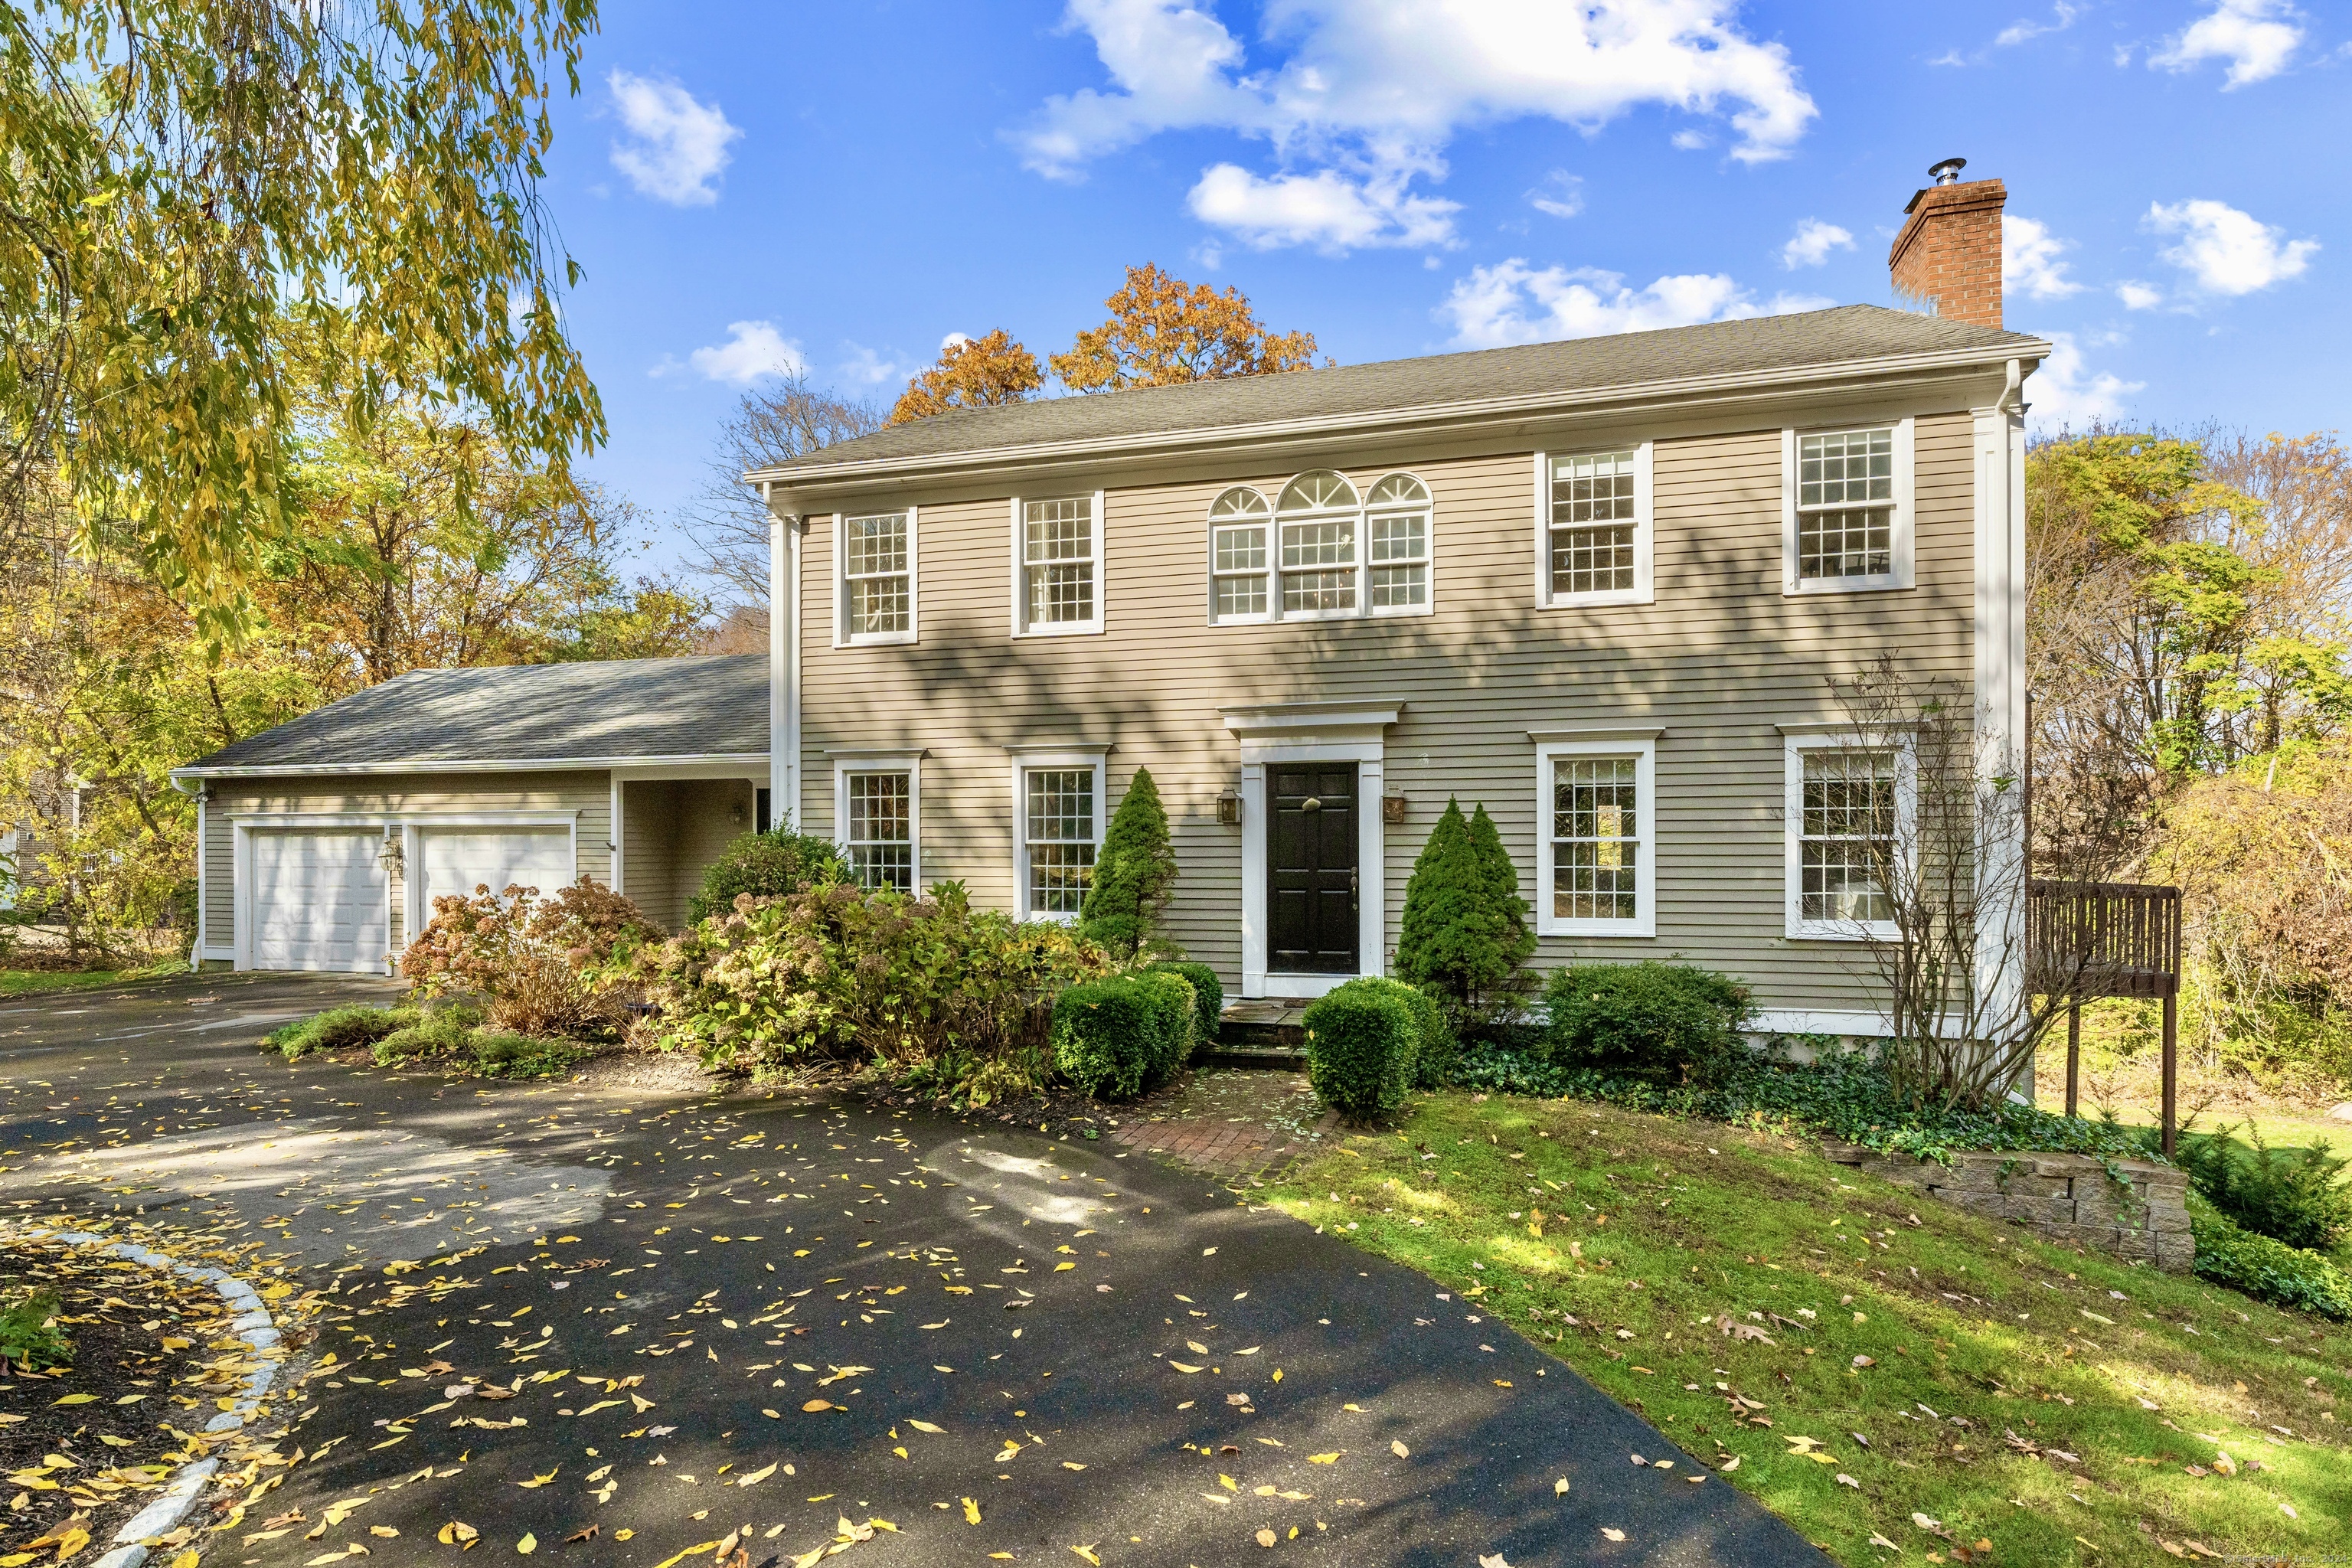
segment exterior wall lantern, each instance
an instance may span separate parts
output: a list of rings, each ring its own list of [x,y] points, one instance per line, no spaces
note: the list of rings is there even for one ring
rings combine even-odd
[[[388,877],[399,877],[404,873],[404,848],[400,830],[396,826],[386,825],[377,859]]]
[[[1238,826],[1242,820],[1242,800],[1237,791],[1228,788],[1216,798],[1216,820],[1219,825],[1228,826]]]
[[[1407,821],[1408,806],[1408,798],[1401,795],[1388,795],[1381,798],[1381,820],[1387,825],[1399,825]]]

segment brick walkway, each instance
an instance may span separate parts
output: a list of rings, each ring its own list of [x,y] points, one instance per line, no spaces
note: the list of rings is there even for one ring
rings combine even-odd
[[[1209,1068],[1138,1105],[1138,1114],[1110,1134],[1113,1141],[1225,1180],[1230,1185],[1260,1184],[1276,1177],[1297,1158],[1328,1146],[1339,1120],[1315,1098],[1303,1075],[1265,1070]]]

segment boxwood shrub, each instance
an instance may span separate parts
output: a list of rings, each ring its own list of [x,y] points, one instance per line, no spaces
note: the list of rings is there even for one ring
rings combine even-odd
[[[1547,982],[1542,1004],[1548,1019],[1541,1053],[1557,1065],[1669,1082],[1713,1079],[1733,1060],[1748,1009],[1748,991],[1726,976],[1681,962],[1574,964],[1554,971]]]
[[[846,866],[837,847],[828,840],[781,828],[740,835],[705,871],[698,893],[689,901],[688,915],[691,925],[730,910],[738,895],[749,894],[756,898],[784,897],[813,886],[838,884],[850,880]]]
[[[1129,1099],[1187,1061],[1191,1053],[1197,1002],[1192,983],[1181,974],[1159,969],[1128,973],[1071,985],[1056,998],[1054,1010],[1053,1040],[1056,1068],[1075,1084],[1097,1099]]]
[[[2352,1278],[2320,1253],[2293,1247],[2240,1227],[2193,1194],[2189,1204],[2195,1250],[2194,1272],[2199,1276],[2287,1310],[2311,1312],[2338,1321],[2352,1321]]]
[[[1220,1030],[1223,998],[1221,983],[1213,968],[1204,963],[1186,961],[1160,961],[1153,968],[1182,975],[1192,986],[1195,995],[1195,1017],[1194,1044],[1214,1041]]]
[[[1309,1080],[1318,1097],[1350,1121],[1370,1121],[1401,1108],[1414,1079],[1415,1060],[1423,1032],[1420,1008],[1429,999],[1412,987],[1387,978],[1364,977],[1344,983],[1310,1005],[1304,1014]]]

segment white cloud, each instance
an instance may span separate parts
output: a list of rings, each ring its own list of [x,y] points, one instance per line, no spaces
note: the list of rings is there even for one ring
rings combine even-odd
[[[1726,121],[1738,138],[1732,156],[1752,163],[1787,155],[1817,112],[1783,45],[1752,39],[1738,26],[1736,0],[1601,0],[1569,7],[1546,0],[1489,0],[1478,5],[1399,5],[1391,0],[1269,0],[1261,24],[1267,50],[1284,57],[1252,69],[1244,46],[1202,0],[1069,0],[1064,26],[1090,36],[1111,85],[1053,97],[1015,137],[1028,166],[1053,178],[1076,177],[1089,161],[1169,130],[1224,130],[1267,142],[1281,170],[1263,178],[1221,163],[1193,190],[1194,211],[1256,245],[1439,245],[1452,239],[1452,205],[1409,195],[1411,181],[1444,177],[1443,149],[1460,130],[1529,117],[1556,119],[1589,133],[1631,110],[1649,104]]]
[[[2139,310],[2155,309],[2164,301],[2164,296],[2160,289],[2150,284],[2137,280],[2126,279],[2117,283],[2115,289],[2117,299],[2127,310]]]
[[[1780,294],[1760,303],[1727,274],[1663,276],[1639,290],[1625,285],[1622,275],[1597,268],[1531,268],[1521,258],[1513,258],[1496,265],[1477,267],[1457,282],[1435,313],[1454,327],[1454,345],[1474,349],[1648,330],[1824,308],[1835,302],[1816,297]]]
[[[2001,259],[2004,288],[2042,300],[2063,298],[2081,291],[2085,286],[2067,277],[2068,264],[2058,258],[2072,243],[2053,236],[2044,224],[2032,219],[2003,215],[2001,237]]]
[[[1312,174],[1284,174],[1265,179],[1228,162],[1209,167],[1189,195],[1188,206],[1195,217],[1260,249],[1307,244],[1330,253],[1368,247],[1443,245],[1452,240],[1452,216],[1460,204],[1412,195],[1403,188],[1410,173],[1377,173],[1358,180],[1328,167]]]
[[[1998,33],[1993,41],[1995,47],[2015,47],[2035,37],[2069,28],[2079,14],[2077,7],[2064,0],[2058,0],[2053,8],[2051,19],[2045,22],[2021,19]]]
[[[951,350],[974,341],[971,335],[959,331],[946,333],[940,341],[940,353],[943,356]]]
[[[1584,200],[1581,177],[1556,169],[1546,176],[1541,184],[1528,193],[1526,199],[1539,211],[1562,219],[1574,217],[1583,211]]]
[[[711,205],[718,199],[716,181],[730,161],[729,145],[744,133],[728,121],[717,104],[701,104],[675,81],[641,78],[617,68],[609,74],[608,84],[628,139],[613,142],[610,160],[640,194],[679,206]]]
[[[2143,389],[2145,383],[2125,381],[2109,372],[2089,373],[2080,348],[2072,333],[2046,333],[2053,351],[2027,383],[2030,422],[2040,431],[2085,427],[2095,423],[2115,421],[2122,416],[2129,395]]]
[[[1821,266],[1826,263],[1832,249],[1854,249],[1854,241],[1852,233],[1843,227],[1809,216],[1800,222],[1792,237],[1782,247],[1781,259],[1784,268],[1790,269],[1802,266]]]
[[[768,375],[796,376],[805,372],[806,362],[798,342],[783,338],[769,321],[746,321],[729,324],[730,341],[720,345],[698,348],[688,356],[690,367],[710,380],[745,386]]]
[[[2149,67],[2182,73],[2207,60],[2228,60],[2224,90],[2263,80],[2283,71],[2305,36],[2294,19],[2299,15],[2284,0],[2221,0],[2218,5],[2148,57]]]
[[[871,349],[849,341],[843,345],[851,357],[840,365],[837,374],[842,381],[866,385],[874,385],[903,380],[910,374],[912,369]]]
[[[1704,150],[1712,144],[1712,137],[1705,132],[1694,129],[1686,129],[1676,132],[1670,139],[1670,144],[1677,150],[1691,151]]]
[[[2192,199],[2168,205],[2153,204],[2142,222],[2152,231],[2180,236],[2179,242],[2158,252],[2162,258],[2190,273],[2200,289],[2215,294],[2237,296],[2257,291],[2303,273],[2320,245],[2315,238],[2282,243],[2284,231],[2216,200]]]

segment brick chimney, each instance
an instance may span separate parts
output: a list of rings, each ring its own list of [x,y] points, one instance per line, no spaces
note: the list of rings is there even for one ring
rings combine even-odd
[[[2001,221],[2006,189],[1999,178],[1961,183],[1958,176],[1966,160],[1952,158],[1930,169],[1932,185],[1917,192],[1906,207],[1907,218],[1888,255],[1891,280],[1896,296],[1937,316],[1998,330],[2003,326]]]

